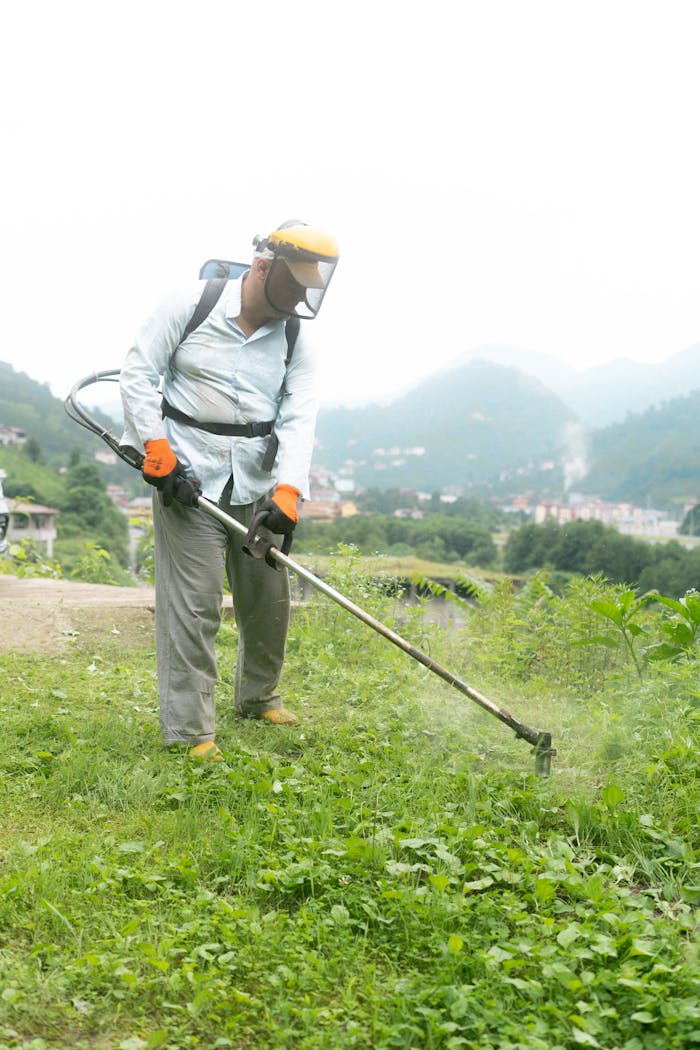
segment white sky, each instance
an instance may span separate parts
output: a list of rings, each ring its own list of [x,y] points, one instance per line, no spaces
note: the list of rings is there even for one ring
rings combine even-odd
[[[485,344],[509,344],[554,355],[582,367],[620,356],[655,362],[700,341],[700,157],[698,128],[700,5],[692,0],[493,0],[417,3],[410,0],[264,0],[122,0],[118,3],[39,0],[5,6],[2,20],[0,216],[3,342],[0,357],[64,396],[76,380],[93,371],[119,367],[138,324],[171,284],[188,281],[209,256],[248,260],[253,236],[294,215],[332,230],[341,244],[341,260],[319,318],[305,326],[318,348],[322,399],[327,402],[390,394],[434,371],[463,352]]]

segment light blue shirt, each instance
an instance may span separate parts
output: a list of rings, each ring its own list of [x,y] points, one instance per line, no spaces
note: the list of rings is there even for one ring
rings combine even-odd
[[[248,504],[267,494],[277,482],[294,486],[307,498],[317,410],[315,370],[310,351],[299,334],[289,366],[285,368],[287,349],[284,319],[267,323],[247,338],[235,321],[241,307],[242,278],[229,282],[210,316],[179,346],[181,335],[200,297],[205,282],[175,294],[160,305],[141,327],[122,367],[120,383],[125,425],[121,443],[143,451],[145,441],[165,437],[188,473],[199,479],[204,496],[217,502],[229,477],[233,476],[232,504]],[[276,420],[275,429],[280,444],[271,475],[260,469],[269,437],[248,438],[213,435],[161,415],[162,394],[173,407],[202,422],[243,423]]]

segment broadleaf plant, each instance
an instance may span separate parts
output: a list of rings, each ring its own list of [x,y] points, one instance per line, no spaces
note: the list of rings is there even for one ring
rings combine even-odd
[[[673,661],[692,655],[700,635],[700,593],[690,589],[683,597],[678,600],[652,592],[647,596],[676,615],[662,620],[659,628],[663,636],[663,640],[646,647],[643,652],[647,659],[657,661]]]
[[[633,589],[627,589],[609,597],[592,599],[589,604],[592,611],[605,618],[616,629],[616,634],[609,634],[591,639],[589,644],[616,645],[621,641],[631,659],[640,678],[642,677],[642,666],[634,642],[647,634],[645,627],[635,622],[635,618],[655,599],[655,594],[649,593],[638,597]]]

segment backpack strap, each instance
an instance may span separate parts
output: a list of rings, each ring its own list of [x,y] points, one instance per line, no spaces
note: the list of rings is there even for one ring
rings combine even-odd
[[[285,367],[288,367],[292,357],[300,329],[300,319],[296,316],[290,316],[287,321],[285,327],[285,332],[287,344],[287,354],[285,360]]]
[[[298,317],[292,316],[287,321],[285,327],[285,333],[287,344],[287,354],[285,360],[285,369],[289,366],[300,330],[300,321]],[[279,445],[279,440],[274,429],[267,444],[261,467],[264,472],[271,473],[277,453]]]
[[[207,280],[204,288],[195,309],[184,330],[180,340],[180,344],[186,340],[203,322],[209,315],[216,304],[219,300],[228,281],[227,277],[218,277]]]

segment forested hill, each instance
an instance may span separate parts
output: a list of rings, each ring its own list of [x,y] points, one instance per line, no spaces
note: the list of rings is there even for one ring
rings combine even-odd
[[[70,420],[63,407],[63,401],[52,394],[48,384],[41,384],[30,378],[24,373],[15,371],[9,364],[0,361],[0,424],[16,427],[24,430],[40,444],[45,459],[50,462],[57,458],[63,459],[75,448],[84,444],[88,435]],[[110,424],[109,418],[98,410],[90,410],[105,426]]]
[[[494,482],[503,472],[533,471],[542,460],[555,458],[564,446],[566,427],[576,416],[539,381],[512,368],[474,360],[454,370],[434,376],[386,406],[375,405],[360,409],[337,409],[322,411],[318,420],[316,461],[335,470],[351,459],[356,482],[369,487],[407,487],[434,490],[447,486],[477,486]]]
[[[630,415],[624,423],[616,424],[594,432],[591,437],[590,464],[586,478],[576,486],[585,492],[594,492],[606,498],[628,501],[640,505],[663,506],[673,501],[700,497],[700,390],[683,397],[679,397],[641,413]]]
[[[86,459],[92,459],[97,450],[107,450],[101,441],[70,419],[64,408],[63,400],[53,395],[48,385],[36,382],[24,373],[16,372],[8,363],[0,362],[0,425],[18,428],[27,432],[32,442],[31,456],[55,470],[65,467],[73,451],[77,451]],[[99,464],[100,473],[106,481],[131,486],[134,471],[120,460],[115,465]],[[90,408],[91,414],[106,427],[115,430],[109,417],[98,409]]]

